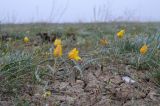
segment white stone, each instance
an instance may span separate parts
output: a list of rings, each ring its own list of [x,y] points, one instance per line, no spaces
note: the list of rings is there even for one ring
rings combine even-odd
[[[123,78],[121,79],[127,83],[135,83],[136,81],[127,76],[123,76],[125,77],[121,77]]]

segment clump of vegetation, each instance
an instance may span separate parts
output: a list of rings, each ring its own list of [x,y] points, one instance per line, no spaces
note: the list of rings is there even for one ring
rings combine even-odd
[[[33,58],[34,57],[30,54],[26,53],[22,51],[18,51],[14,52],[10,52],[9,54],[4,55],[1,59],[2,62],[3,60],[3,63],[0,69],[0,76],[1,80],[0,84],[1,90],[0,92],[6,92],[17,93],[20,89],[22,87],[27,83],[30,82],[34,82],[34,77],[33,73],[35,69],[35,64]]]

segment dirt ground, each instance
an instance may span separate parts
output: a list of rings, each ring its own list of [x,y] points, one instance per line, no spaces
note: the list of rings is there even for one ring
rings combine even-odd
[[[42,96],[42,87],[38,85],[31,86],[31,85],[25,88],[23,92],[21,97],[22,101],[24,100],[28,100],[30,105],[31,106],[160,106],[160,96],[158,92],[158,90],[153,82],[145,76],[146,71],[138,71],[131,68],[124,68],[124,65],[120,65],[118,66],[114,65],[111,65],[107,66],[102,68],[104,69],[92,66],[87,68],[84,73],[84,78],[82,79],[78,79],[77,77],[76,81],[70,80],[64,80],[66,81],[57,78],[54,82],[50,83],[49,88],[51,92],[51,96],[44,99]],[[133,83],[128,83],[123,80],[122,79],[123,76],[128,76],[135,80],[137,82]],[[8,106],[12,105],[12,103],[4,101],[0,101],[0,106]],[[124,71],[121,72],[115,71],[117,69],[124,69]]]

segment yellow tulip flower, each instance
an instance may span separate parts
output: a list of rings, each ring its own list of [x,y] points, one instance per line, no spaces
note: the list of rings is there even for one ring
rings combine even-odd
[[[82,59],[79,57],[79,51],[75,48],[71,50],[68,54],[69,59],[72,59],[78,61]]]
[[[124,34],[125,34],[125,30],[122,30],[118,32],[117,35],[118,38],[123,38]]]
[[[147,53],[148,49],[148,47],[145,43],[140,49],[140,53],[143,55]]]
[[[29,42],[29,38],[28,37],[24,37],[24,39],[23,39],[25,43],[28,43]]]
[[[61,45],[61,39],[56,39],[54,42],[54,46]]]
[[[56,57],[61,57],[62,55],[62,45],[57,45],[55,49],[54,50],[53,55]]]

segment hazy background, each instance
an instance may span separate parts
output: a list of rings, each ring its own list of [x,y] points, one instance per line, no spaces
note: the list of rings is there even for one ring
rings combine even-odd
[[[65,22],[84,22],[105,21],[121,21],[125,20],[132,21],[160,21],[160,0],[0,0],[0,20],[2,23],[15,22],[13,23],[32,22],[56,22],[60,23]]]

